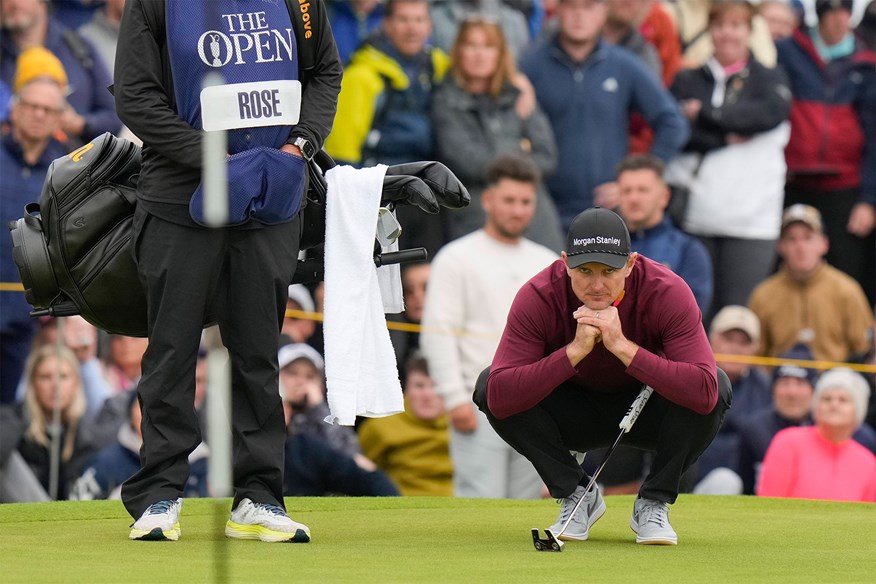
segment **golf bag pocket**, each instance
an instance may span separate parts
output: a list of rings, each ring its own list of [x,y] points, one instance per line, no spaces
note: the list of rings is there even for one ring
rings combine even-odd
[[[297,214],[307,187],[307,167],[304,159],[274,148],[256,147],[230,156],[228,160],[228,216],[225,225],[230,226],[242,225],[252,220],[268,225],[274,225],[289,221]],[[192,219],[202,225],[208,225],[204,212],[204,191],[202,182],[191,197],[189,208]]]

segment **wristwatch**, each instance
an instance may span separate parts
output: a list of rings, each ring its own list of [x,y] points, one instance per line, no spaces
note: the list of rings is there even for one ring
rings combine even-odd
[[[315,148],[311,142],[305,138],[301,136],[297,136],[291,143],[299,148],[305,160],[310,161],[314,156],[316,152]]]

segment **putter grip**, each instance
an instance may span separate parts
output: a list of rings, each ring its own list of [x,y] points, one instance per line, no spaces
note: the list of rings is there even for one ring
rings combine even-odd
[[[628,433],[644,407],[653,391],[653,389],[646,385],[642,389],[628,410],[626,414],[619,424],[619,428],[623,429],[624,433]]]

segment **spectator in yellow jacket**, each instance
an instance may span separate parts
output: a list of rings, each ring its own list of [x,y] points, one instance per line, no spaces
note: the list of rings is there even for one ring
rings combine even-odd
[[[359,437],[363,453],[390,477],[403,495],[453,496],[452,467],[449,451],[448,419],[444,412],[443,400],[435,391],[428,373],[427,362],[419,353],[415,353],[406,363],[405,394],[405,412],[388,417],[367,419],[360,428]]]

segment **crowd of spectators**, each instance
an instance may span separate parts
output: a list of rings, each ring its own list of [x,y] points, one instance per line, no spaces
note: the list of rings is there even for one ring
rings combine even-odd
[[[869,500],[876,498],[876,373],[861,375],[838,364],[875,363],[876,243],[876,1],[853,0],[383,0],[324,0],[345,69],[334,128],[324,147],[338,162],[358,166],[438,159],[470,188],[473,203],[467,209],[431,215],[401,206],[402,247],[424,246],[437,261],[403,267],[405,313],[389,316],[391,335],[406,393],[406,413],[344,429],[321,422],[327,416],[320,322],[322,286],[291,285],[279,362],[288,433],[285,494],[503,496],[459,487],[479,482],[454,473],[454,454],[478,427],[470,397],[478,371],[489,363],[489,353],[460,373],[446,365],[495,345],[508,308],[476,284],[525,261],[516,239],[491,261],[458,242],[488,241],[495,229],[497,180],[487,171],[498,158],[515,156],[533,168],[525,245],[559,254],[570,219],[593,204],[617,210],[628,224],[634,249],[678,272],[694,291],[715,355],[734,386],[734,402],[717,437],[691,472],[690,487],[697,492]],[[21,292],[0,290],[0,502],[117,497],[119,486],[139,465],[139,406],[135,393],[147,340],[104,334],[79,317],[33,319]],[[3,225],[23,215],[24,204],[38,200],[50,163],[105,132],[137,140],[118,120],[110,89],[124,0],[3,0],[0,10],[0,219]],[[648,456],[617,456],[604,475],[618,477],[618,493],[647,471]],[[447,299],[428,291],[435,277],[446,291],[470,286],[468,315],[449,315]],[[205,443],[191,454],[190,496],[207,495]],[[0,231],[0,281],[19,282],[9,232]],[[205,429],[206,364],[200,359],[195,405]],[[454,329],[429,335],[421,353],[419,329],[434,323]],[[479,320],[490,323],[487,341],[465,337]],[[473,449],[462,474],[490,468]],[[828,464],[843,471],[831,484],[816,481]],[[756,363],[758,354],[782,359],[776,368]],[[541,496],[539,486],[506,496]],[[832,361],[823,374],[810,360]]]

